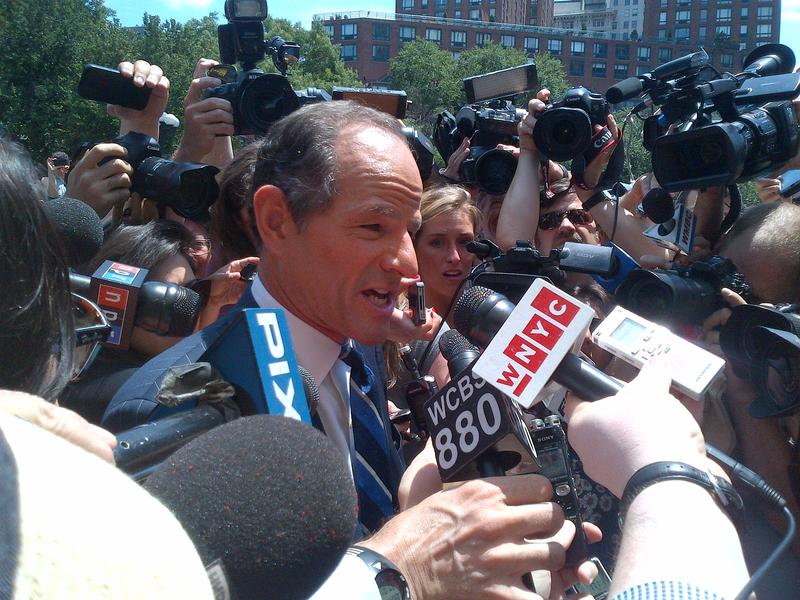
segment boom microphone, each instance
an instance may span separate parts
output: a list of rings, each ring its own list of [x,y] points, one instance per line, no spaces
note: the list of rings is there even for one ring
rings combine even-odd
[[[610,87],[606,93],[606,100],[612,104],[616,104],[640,95],[643,90],[643,81],[638,77],[629,77]]]
[[[145,488],[172,510],[189,535],[212,576],[223,570],[238,599],[296,600],[308,598],[332,573],[352,540],[357,522],[357,502],[351,475],[341,455],[323,434],[295,420],[266,415],[239,418],[214,429],[178,450],[149,477]]]
[[[44,203],[43,208],[62,237],[67,253],[67,266],[74,268],[86,263],[97,254],[103,243],[103,228],[100,220],[96,212],[84,202],[72,198],[62,197]]]
[[[457,303],[454,312],[455,328],[479,347],[487,347],[517,307],[503,295],[481,286],[474,286],[464,291]],[[616,394],[622,387],[618,382],[593,366],[571,353],[567,353],[552,373],[552,380],[562,385],[585,400],[595,400]],[[500,374],[500,380],[508,385],[510,396],[515,397],[514,393],[531,380],[530,373],[523,373],[523,369],[509,364],[509,368]],[[534,356],[543,354],[531,346],[527,348],[526,364],[530,364]],[[514,355],[513,349],[508,348],[505,355]],[[558,332],[553,327],[549,331],[554,337]],[[532,286],[543,285],[541,280],[536,280]],[[517,348],[518,354],[523,351],[521,346]],[[542,326],[542,322],[537,322],[536,327]],[[539,356],[535,360],[544,360]],[[566,340],[573,342],[578,340]]]

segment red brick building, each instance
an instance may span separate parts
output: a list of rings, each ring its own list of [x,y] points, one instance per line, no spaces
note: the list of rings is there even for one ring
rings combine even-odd
[[[562,29],[547,26],[553,22],[553,0],[396,0],[396,13],[380,13],[365,11],[331,13],[315,16],[315,20],[322,20],[333,42],[341,47],[341,57],[355,69],[365,83],[383,87],[392,85],[388,79],[389,60],[396,55],[404,43],[419,38],[432,41],[457,56],[466,49],[491,42],[524,50],[532,57],[538,52],[548,53],[561,61],[571,83],[602,91],[621,79],[649,71],[660,64],[694,51],[703,45],[719,70],[738,71],[743,57],[753,47],[779,40],[780,4],[770,0],[647,0],[645,7],[644,31],[632,39],[620,39],[617,33]]]

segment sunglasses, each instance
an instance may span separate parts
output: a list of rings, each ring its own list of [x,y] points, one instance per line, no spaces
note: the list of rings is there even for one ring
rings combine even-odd
[[[550,212],[540,216],[538,227],[543,230],[551,230],[559,227],[563,221],[565,215],[573,225],[584,225],[593,223],[594,219],[588,211],[583,209],[570,209],[570,210]]]
[[[75,328],[76,346],[75,359],[72,380],[77,380],[90,368],[100,350],[100,344],[106,341],[112,333],[112,329],[103,313],[96,304],[78,294],[72,293],[71,298],[72,311]]]

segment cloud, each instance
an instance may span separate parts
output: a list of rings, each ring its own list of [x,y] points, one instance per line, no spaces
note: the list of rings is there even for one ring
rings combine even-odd
[[[793,22],[800,21],[800,0],[784,0],[781,4],[781,21],[791,21]]]

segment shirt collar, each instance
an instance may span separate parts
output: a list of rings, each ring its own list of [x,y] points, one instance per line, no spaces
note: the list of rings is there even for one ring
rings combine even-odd
[[[327,377],[331,369],[337,361],[343,346],[329,338],[282,306],[266,289],[260,277],[256,277],[251,288],[251,292],[255,301],[260,308],[283,309],[290,332],[293,347],[298,363],[309,371],[318,385]]]

